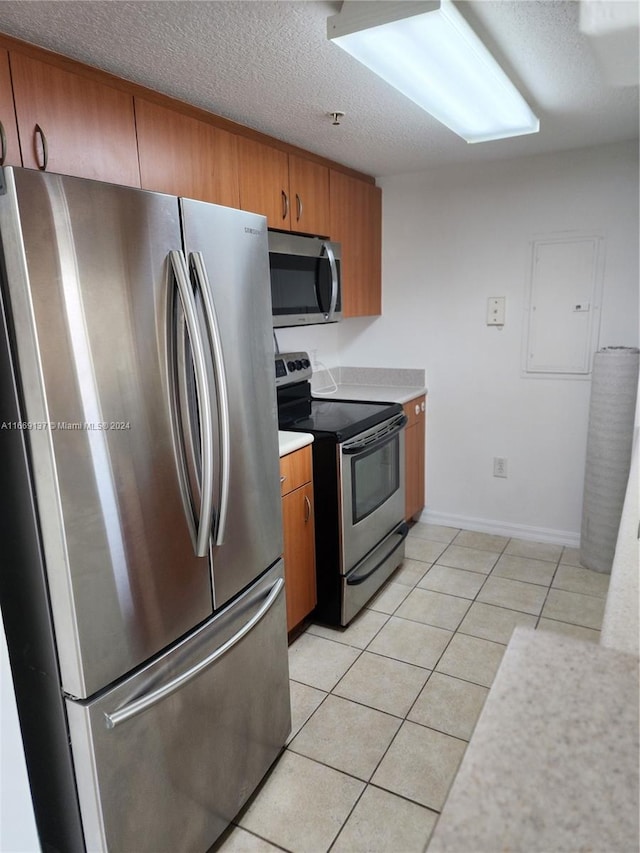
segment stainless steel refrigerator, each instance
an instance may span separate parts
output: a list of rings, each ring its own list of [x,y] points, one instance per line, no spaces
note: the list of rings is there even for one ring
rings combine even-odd
[[[1,169],[0,210],[2,329],[0,336],[0,550],[0,595],[37,822],[44,851],[205,851],[244,804],[281,749],[290,730],[290,718],[277,437],[266,220],[260,216],[200,202],[31,170]]]

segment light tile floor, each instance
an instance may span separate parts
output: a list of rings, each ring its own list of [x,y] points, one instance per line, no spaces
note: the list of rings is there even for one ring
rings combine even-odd
[[[580,567],[575,549],[420,523],[411,529],[402,566],[348,628],[344,630],[313,624],[289,647],[293,728],[286,748],[235,824],[213,849],[229,853],[267,853],[278,849],[301,853],[405,853],[424,852],[515,625],[525,625],[598,642],[609,578]]]

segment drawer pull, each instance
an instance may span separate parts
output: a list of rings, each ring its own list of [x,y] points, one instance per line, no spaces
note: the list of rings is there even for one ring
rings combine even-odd
[[[309,498],[305,494],[304,498],[305,504],[305,519],[304,517],[305,525],[309,521],[311,514],[311,504]]]

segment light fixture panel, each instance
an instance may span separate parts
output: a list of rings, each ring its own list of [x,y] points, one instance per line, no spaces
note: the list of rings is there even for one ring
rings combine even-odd
[[[341,13],[328,19],[328,38],[468,142],[480,142],[538,132],[539,121],[505,73],[450,0],[435,2],[366,2],[359,0],[354,3],[345,3]]]

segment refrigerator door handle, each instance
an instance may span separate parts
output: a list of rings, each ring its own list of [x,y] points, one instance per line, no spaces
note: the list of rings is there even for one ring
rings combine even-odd
[[[191,287],[185,258],[181,251],[173,250],[169,255],[184,315],[192,353],[198,398],[198,410],[200,422],[201,466],[201,499],[200,516],[197,527],[190,523],[190,527],[195,534],[194,548],[196,556],[203,557],[208,556],[211,525],[213,481],[213,446],[212,409],[205,353],[201,337],[195,301]]]
[[[172,680],[155,690],[144,695],[114,712],[104,714],[107,729],[113,729],[118,725],[145,711],[177,691],[199,675],[235,646],[263,619],[275,602],[284,586],[284,579],[280,576],[273,585],[264,602],[256,613],[245,623],[241,629],[220,646],[211,654]]]
[[[219,327],[210,285],[203,257],[201,252],[191,252],[190,261],[201,295],[212,350],[217,397],[219,428],[219,460],[220,472],[217,516],[213,535],[215,546],[223,545],[229,500],[230,480],[230,427],[229,404],[224,358]]]

